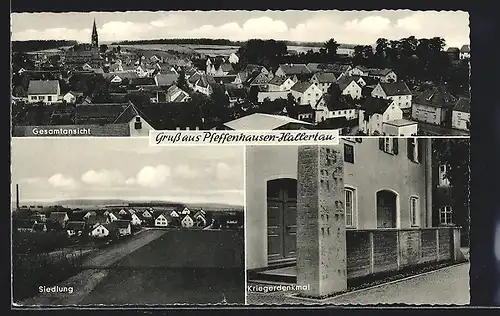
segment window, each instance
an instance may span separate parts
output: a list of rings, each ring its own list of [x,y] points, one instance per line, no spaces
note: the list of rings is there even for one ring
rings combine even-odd
[[[52,96],[47,96],[47,101],[52,101]]]
[[[443,225],[451,225],[453,224],[452,217],[452,210],[451,206],[444,206],[439,209],[440,224]]]
[[[446,165],[440,165],[439,170],[439,186],[449,186],[450,184],[450,182],[448,178],[447,179],[448,166]]]
[[[344,160],[345,162],[354,163],[354,146],[348,144],[344,144]]]
[[[398,138],[395,138],[385,137],[383,138],[379,138],[379,149],[389,154],[397,155],[399,152],[399,148]]]
[[[345,191],[345,223],[346,227],[354,227],[355,225],[354,219],[355,207],[355,190],[351,188],[346,188]]]
[[[417,197],[410,197],[410,219],[411,225],[412,227],[416,227],[419,226],[419,198]]]
[[[407,138],[407,151],[408,159],[413,162],[418,163],[419,163],[420,158],[419,151],[419,143],[418,139],[414,137],[409,137],[411,138]]]

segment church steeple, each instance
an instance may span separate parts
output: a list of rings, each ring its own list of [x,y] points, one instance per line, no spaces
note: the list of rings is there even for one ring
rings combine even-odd
[[[92,33],[91,42],[91,46],[97,48],[99,48],[98,40],[98,36],[96,24],[95,20],[94,18]]]

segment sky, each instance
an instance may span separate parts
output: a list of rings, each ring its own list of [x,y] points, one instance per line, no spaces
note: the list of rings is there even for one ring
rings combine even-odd
[[[222,203],[236,205],[244,205],[244,156],[242,146],[232,147],[227,146],[217,147],[208,146],[196,147],[187,146],[169,147],[149,146],[148,141],[140,138],[43,138],[14,138],[12,142],[12,201],[15,201],[15,183],[20,185],[20,202],[49,202],[57,200],[86,198],[93,199],[160,200],[185,203]]]
[[[153,12],[138,11],[130,12],[49,13],[11,13],[12,40],[30,40],[55,39],[76,40],[80,42],[89,42],[93,20],[96,19],[100,42],[127,40],[168,38],[221,38],[233,40],[247,40],[253,38],[284,40],[307,42],[324,42],[333,37],[338,43],[373,45],[378,38],[399,39],[413,35],[418,38],[443,37],[449,46],[461,46],[469,43],[469,16],[467,12],[455,11],[421,11],[399,10],[367,11],[308,11],[291,10],[287,11],[187,11]]]

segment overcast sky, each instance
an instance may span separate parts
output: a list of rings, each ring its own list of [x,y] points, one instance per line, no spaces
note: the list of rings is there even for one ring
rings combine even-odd
[[[131,200],[165,200],[188,203],[225,203],[243,206],[244,199],[243,166],[243,147],[207,147],[149,147],[147,139],[128,138],[124,139],[114,138],[110,139],[102,138],[85,139],[81,138],[44,139],[14,138],[12,144],[12,197],[15,202],[15,183],[20,185],[21,201],[44,202],[61,199],[82,198],[115,198]]]
[[[135,12],[45,13],[12,13],[12,40],[63,39],[89,42],[93,20],[96,19],[100,41],[110,41],[167,38],[225,38],[233,40],[246,40],[252,38],[270,38],[280,40],[309,41],[325,41],[333,37],[339,43],[354,44],[372,44],[379,38],[398,39],[413,35],[419,38],[439,36],[446,39],[448,46],[461,46],[469,43],[469,24],[468,13],[452,11],[447,12],[398,10],[392,11],[358,11],[217,11]]]

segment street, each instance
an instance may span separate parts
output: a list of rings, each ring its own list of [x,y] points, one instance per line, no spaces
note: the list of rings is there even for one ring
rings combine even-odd
[[[468,132],[460,130],[443,127],[432,124],[420,122],[418,122],[418,125],[419,133],[432,136],[434,135],[439,136],[445,135],[456,136],[467,136],[471,135]]]
[[[249,293],[247,297],[249,304],[310,304],[357,305],[398,304],[410,304],[465,305],[469,304],[470,297],[469,292],[469,263],[453,266],[434,271],[399,281],[388,283],[375,287],[344,294],[328,299],[320,301],[309,300],[294,297],[292,293],[277,292],[264,294],[265,293]]]

